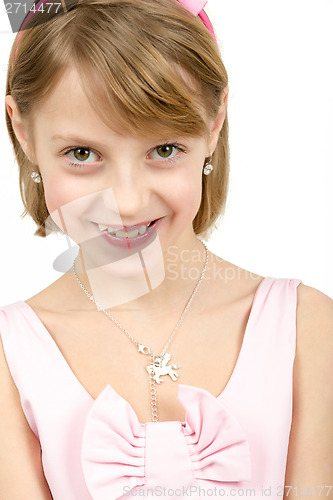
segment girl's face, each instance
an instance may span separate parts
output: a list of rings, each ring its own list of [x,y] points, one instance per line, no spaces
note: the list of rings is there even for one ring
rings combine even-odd
[[[37,113],[34,123],[34,161],[41,173],[47,207],[53,219],[75,242],[80,243],[101,235],[99,224],[117,227],[141,225],[157,219],[161,219],[156,229],[163,253],[171,245],[177,244],[181,248],[197,245],[197,238],[192,227],[192,222],[198,211],[201,202],[204,159],[214,151],[225,116],[225,100],[216,121],[210,124],[212,133],[209,138],[189,138],[185,136],[157,136],[153,140],[116,133],[104,124],[93,109],[81,86],[78,74],[72,69],[61,80],[59,84]],[[103,236],[103,247],[99,246],[99,252],[110,252],[110,239]],[[116,245],[113,250],[120,251]]]

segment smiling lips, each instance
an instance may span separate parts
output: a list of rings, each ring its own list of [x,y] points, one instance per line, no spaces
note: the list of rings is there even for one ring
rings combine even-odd
[[[118,226],[119,228],[101,224],[98,224],[99,229],[103,232],[108,233],[118,238],[136,238],[139,234],[143,236],[146,232],[147,228],[152,226],[158,219],[135,226]],[[127,230],[122,229],[125,227]]]

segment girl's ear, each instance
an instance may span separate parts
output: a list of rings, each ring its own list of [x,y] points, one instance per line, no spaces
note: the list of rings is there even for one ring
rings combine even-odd
[[[24,152],[31,163],[35,163],[32,160],[31,162],[28,143],[28,136],[27,132],[26,125],[22,118],[17,105],[15,101],[11,95],[7,95],[5,99],[5,103],[8,114],[11,120],[13,129],[17,139],[19,142]]]
[[[217,116],[211,125],[211,129],[208,146],[209,150],[207,156],[208,157],[212,153],[213,153],[216,147],[221,129],[222,129],[226,114],[229,88],[228,84],[225,89],[221,98],[221,104]]]

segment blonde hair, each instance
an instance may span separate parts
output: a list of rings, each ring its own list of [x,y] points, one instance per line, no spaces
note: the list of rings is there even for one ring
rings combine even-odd
[[[46,21],[42,13],[35,14],[34,26],[24,31],[18,45],[16,38],[11,51],[8,70],[6,94],[12,95],[24,120],[28,126],[29,141],[33,141],[33,120],[34,114],[51,92],[69,65],[74,66],[79,74],[86,93],[95,110],[104,122],[111,127],[108,118],[112,114],[112,122],[124,132],[148,136],[161,132],[173,132],[191,136],[203,136],[209,133],[203,115],[210,119],[216,118],[221,104],[221,98],[228,84],[228,77],[217,46],[212,36],[199,17],[194,16],[175,0],[84,0],[67,2],[68,12]],[[209,176],[203,175],[201,204],[193,223],[194,233],[208,239],[218,220],[225,212],[229,181],[228,116],[226,116],[213,157],[214,170]],[[25,209],[21,216],[30,215],[38,226],[35,236],[46,237],[45,222],[49,215],[44,196],[43,183],[36,183],[30,178],[34,167],[23,151],[14,133],[10,117],[6,112],[6,123],[19,168],[20,192]]]

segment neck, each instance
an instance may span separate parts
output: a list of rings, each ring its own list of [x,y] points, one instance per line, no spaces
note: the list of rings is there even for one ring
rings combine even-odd
[[[85,261],[81,251],[75,263],[76,274],[85,288],[101,307],[112,314],[120,313],[120,317],[133,312],[140,315],[147,315],[151,318],[164,316],[167,311],[172,309],[176,310],[185,306],[201,276],[206,260],[206,250],[202,242],[195,236],[190,246],[181,244],[169,246],[163,255],[163,259],[155,257],[155,253],[148,248],[120,262],[88,269],[83,265]],[[77,291],[76,295],[80,293],[80,301],[85,309],[96,310],[96,305],[85,296],[73,274],[72,277]]]

